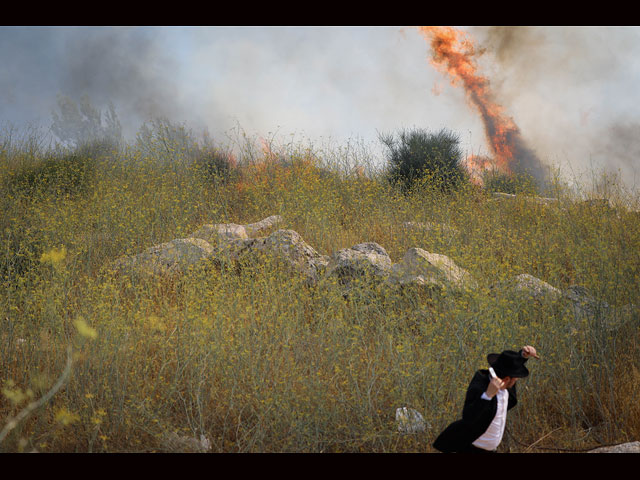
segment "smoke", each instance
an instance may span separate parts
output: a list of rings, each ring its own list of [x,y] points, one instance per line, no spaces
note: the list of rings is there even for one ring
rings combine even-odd
[[[640,172],[640,142],[639,138],[640,112],[636,107],[640,98],[639,91],[640,65],[637,61],[640,50],[640,29],[624,27],[469,27],[469,31],[483,47],[482,64],[488,71],[496,95],[517,120],[523,135],[547,164],[557,165],[577,177],[603,171],[618,174],[627,187],[634,187],[634,179]]]
[[[546,173],[543,165],[535,152],[526,144],[516,123],[504,110],[494,92],[490,81],[478,67],[477,58],[485,50],[479,50],[475,42],[460,30],[449,27],[420,27],[420,31],[430,43],[433,52],[432,63],[450,77],[452,84],[462,83],[470,103],[479,113],[483,123],[488,145],[492,153],[492,162],[496,168],[508,173],[525,173],[533,177],[542,186],[546,180]],[[472,170],[480,163],[474,155],[467,159],[467,164]]]
[[[414,28],[386,27],[190,27],[0,27],[0,125],[4,122],[50,124],[58,93],[79,100],[84,93],[103,112],[112,101],[127,138],[133,137],[143,122],[159,116],[185,124],[197,132],[206,127],[214,139],[237,126],[268,138],[270,131],[284,135],[297,132],[315,140],[319,137],[349,138],[357,136],[377,144],[378,133],[413,126],[436,130],[445,127],[461,133],[467,153],[489,151],[481,118],[469,109],[463,90],[448,87],[441,74],[428,64],[429,46]],[[633,125],[640,125],[638,82],[640,75],[640,28],[514,27],[467,27],[481,49],[477,58],[482,72],[490,81],[493,95],[517,125],[521,139],[520,158],[533,152],[545,164],[568,164],[577,170],[595,165],[621,171],[630,179],[637,164],[634,144]]]
[[[180,101],[179,86],[174,80],[177,64],[158,40],[158,32],[150,28],[28,27],[2,27],[0,31],[0,59],[4,65],[0,81],[0,120],[17,124],[28,122],[49,124],[52,112],[57,108],[56,99],[60,94],[78,101],[82,95],[87,95],[93,105],[104,110],[109,102],[113,102],[125,132],[132,135],[144,121],[156,117],[171,117],[185,113]]]

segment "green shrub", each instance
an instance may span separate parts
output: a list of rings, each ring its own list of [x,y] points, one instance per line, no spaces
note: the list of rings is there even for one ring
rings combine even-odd
[[[432,184],[444,191],[455,190],[468,180],[467,172],[462,164],[462,151],[459,145],[459,136],[448,129],[443,129],[438,132],[434,133],[421,129],[401,130],[397,135],[380,135],[380,140],[388,149],[387,159],[389,164],[388,177],[393,184],[397,185],[404,191],[410,190],[417,182],[425,177],[429,178]]]

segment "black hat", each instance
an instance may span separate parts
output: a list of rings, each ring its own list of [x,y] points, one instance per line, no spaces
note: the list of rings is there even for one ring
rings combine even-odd
[[[526,377],[530,374],[528,370],[524,365],[526,359],[520,354],[522,353],[509,350],[505,350],[500,354],[492,353],[487,356],[488,363],[493,367],[498,377],[503,378],[509,376],[509,377],[520,378]]]

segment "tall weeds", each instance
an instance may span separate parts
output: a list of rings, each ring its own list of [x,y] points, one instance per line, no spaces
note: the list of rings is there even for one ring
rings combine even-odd
[[[166,450],[169,434],[208,439],[213,452],[377,452],[432,451],[431,443],[442,427],[460,415],[464,392],[474,371],[485,366],[486,353],[533,344],[542,358],[528,362],[532,375],[520,384],[520,403],[508,425],[515,440],[505,440],[505,448],[520,452],[549,433],[537,446],[572,448],[636,439],[640,436],[639,381],[639,338],[640,230],[637,211],[587,201],[564,189],[551,204],[539,204],[524,197],[500,198],[471,185],[447,194],[425,182],[408,192],[396,192],[360,150],[322,151],[303,145],[244,145],[230,164],[217,169],[224,156],[198,157],[204,150],[156,136],[149,129],[141,144],[89,157],[52,157],[34,150],[17,161],[18,150],[2,150],[0,342],[0,419],[8,420],[49,390],[66,366],[68,345],[73,345],[73,368],[65,386],[12,430],[0,445],[2,451],[141,452]],[[205,261],[183,275],[154,278],[121,276],[110,271],[111,261],[172,239],[187,237],[205,223],[251,223],[276,213],[322,255],[369,240],[380,243],[397,263],[411,246],[447,255],[479,280],[478,290],[454,293],[357,285],[346,298],[336,281],[311,287],[276,261],[264,260],[236,272]],[[594,309],[577,312],[567,300],[535,300],[506,288],[510,277],[527,272],[564,291],[574,284],[585,287],[595,300]],[[421,411],[429,426],[425,433],[408,436],[397,433],[394,410],[404,405]],[[404,222],[431,223],[432,228],[409,228]],[[61,180],[84,188],[56,190]],[[91,168],[91,175],[73,173],[77,165]],[[629,206],[638,200],[620,195]]]

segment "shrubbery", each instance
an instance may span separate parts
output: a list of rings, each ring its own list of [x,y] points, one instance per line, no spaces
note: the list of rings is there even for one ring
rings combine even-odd
[[[95,171],[95,162],[90,157],[84,156],[79,153],[71,153],[59,156],[52,156],[23,166],[8,177],[8,188],[15,193],[30,197],[45,194],[50,194],[56,196],[84,194],[90,189]]]
[[[509,174],[493,170],[488,170],[483,174],[482,179],[484,189],[489,192],[496,192],[512,194],[537,194],[536,181],[531,177],[524,174]]]
[[[444,191],[453,191],[468,181],[468,175],[462,163],[462,151],[459,145],[459,135],[447,129],[443,129],[435,133],[422,129],[401,130],[396,136],[390,134],[380,135],[380,140],[388,149],[387,159],[389,164],[388,177],[393,184],[397,185],[404,191],[408,191],[420,180],[428,175],[430,183]]]

